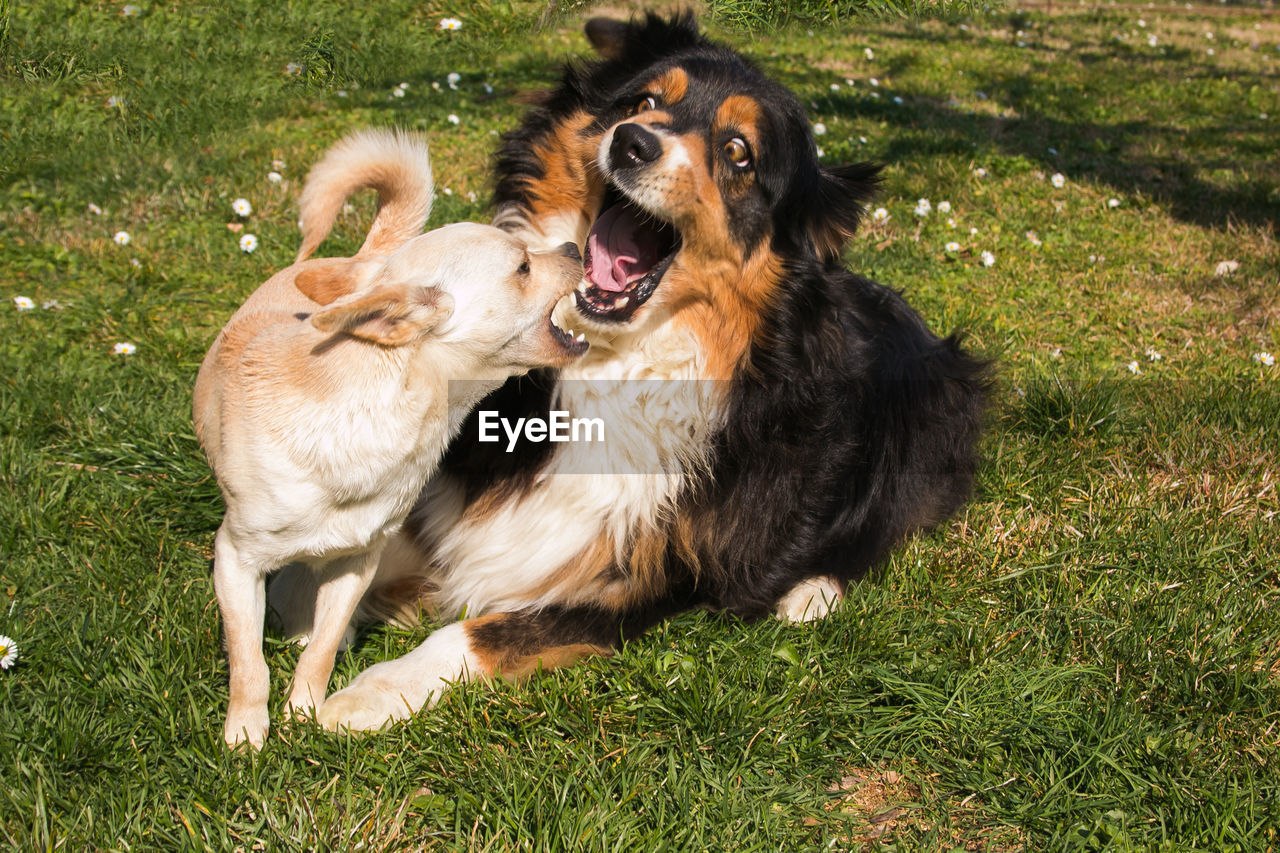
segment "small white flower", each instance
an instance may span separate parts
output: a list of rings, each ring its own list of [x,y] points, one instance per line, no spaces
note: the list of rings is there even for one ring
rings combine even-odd
[[[112,350],[113,354],[122,355],[126,355],[126,356],[135,354],[137,350],[136,344],[129,342],[119,342],[114,344]]]
[[[277,159],[273,159],[271,165],[273,170],[283,170],[286,166],[285,160]]]
[[[1206,31],[1204,35],[1207,39],[1212,40],[1214,39],[1214,33],[1210,31]]]
[[[952,228],[952,229],[956,228],[956,221],[952,218],[947,218],[946,223],[947,227]]]
[[[1127,368],[1130,373],[1135,374],[1140,373],[1139,363],[1135,360],[1128,363]]]
[[[1035,231],[1027,231],[1025,235],[1030,243],[1035,246],[1041,246],[1042,242]]]
[[[978,234],[978,229],[975,227],[971,227],[969,230],[970,236],[974,236]]]
[[[403,98],[406,94],[404,89],[398,87],[393,89],[392,96],[398,98]]]
[[[875,209],[872,215],[873,222],[886,222],[889,218],[889,214],[886,208],[880,207]]]
[[[864,55],[867,60],[871,60],[874,59],[874,54],[873,50],[869,47],[864,49]]]
[[[456,31],[462,29],[462,23],[458,18],[442,18],[439,24],[439,29],[447,31]]]
[[[461,75],[456,72],[450,72],[447,76],[447,83],[450,89],[458,90],[458,85],[461,80]]]
[[[859,140],[860,144],[867,144],[868,142],[867,138],[864,136],[859,136]]]
[[[1066,178],[1060,173],[1055,173],[1051,178],[1051,183],[1054,187],[1059,188],[1064,187]]]
[[[135,268],[142,268],[142,262],[137,258],[135,257],[130,259],[130,264]]]
[[[89,203],[87,208],[90,213],[97,216],[101,216],[103,214],[103,210],[97,205],[93,203]]]
[[[258,240],[254,234],[244,234],[239,241],[239,248],[246,253],[253,253],[258,247]]]
[[[1062,352],[1061,348],[1055,348],[1049,352],[1050,358],[1059,359],[1062,357]]]
[[[29,311],[34,309],[35,305],[34,301],[30,297],[24,296],[16,296],[12,298],[15,308],[19,311]]]
[[[285,66],[284,73],[291,76],[297,76],[301,74],[303,70],[303,66],[295,62],[290,62]]]
[[[1206,52],[1208,56],[1214,56],[1216,51],[1212,48],[1208,48]]]
[[[237,198],[232,203],[233,212],[240,217],[246,217],[252,214],[252,206],[248,200],[244,198]]]
[[[1054,156],[1058,156],[1059,154],[1058,150],[1053,147],[1047,147],[1047,152]]]
[[[953,241],[951,241],[945,244],[945,251],[952,253],[959,252],[961,248],[960,243]]]
[[[830,83],[830,90],[834,92],[840,92],[840,85],[837,83]]]
[[[1158,44],[1158,37],[1154,34],[1150,34],[1147,41],[1150,47],[1156,47]]]
[[[983,251],[980,256],[980,259],[984,267],[990,267],[994,265],[996,261],[994,254],[989,251]]]
[[[482,88],[486,94],[493,94],[494,90],[492,85],[489,82],[484,83]]]
[[[1144,28],[1147,26],[1146,21],[1142,19],[1138,19],[1137,24],[1140,28]]]
[[[922,198],[918,200],[913,212],[918,216],[922,217],[926,216],[931,212],[932,208],[930,201],[926,198]]]
[[[1238,270],[1240,266],[1240,262],[1233,260],[1225,260],[1216,265],[1214,273],[1215,277],[1224,277],[1230,275]]]
[[[940,213],[950,213],[952,208],[951,203],[945,200],[938,204],[937,209]]]
[[[877,78],[872,77],[868,79],[869,84],[873,87],[879,87],[879,82]]]
[[[871,92],[870,94],[870,98],[875,100],[879,100],[880,98],[880,94],[876,92]]]
[[[131,241],[131,235],[127,232],[122,230],[115,233],[112,239],[118,245],[123,246],[128,245]]]
[[[1149,362],[1158,362],[1163,359],[1163,355],[1158,351],[1150,347],[1146,349],[1146,356]]]
[[[137,5],[127,4],[121,8],[121,17],[133,17],[140,14],[141,10]]]
[[[437,91],[441,91],[440,85],[438,81],[433,81],[431,85],[433,90]]]
[[[277,171],[272,171],[267,174],[267,178],[269,182],[277,184],[283,182],[283,177],[281,173]]]
[[[451,188],[445,186],[442,190],[443,194],[447,196],[452,196],[453,192]]]
[[[1112,209],[1117,208],[1121,205],[1121,201],[1117,198],[1110,198],[1107,203],[1108,207]]]
[[[477,202],[477,194],[473,191],[469,191],[466,196],[469,201],[473,203]]]
[[[826,134],[826,128],[824,124],[820,122],[813,124],[813,132],[815,136],[820,136]]]
[[[904,103],[904,99],[900,96],[893,96],[893,100],[895,104],[901,105]]]
[[[59,301],[55,299],[47,300],[42,303],[42,308],[45,310],[61,310],[63,306],[61,305]]]
[[[1267,367],[1274,366],[1275,362],[1275,358],[1273,354],[1267,351],[1263,351],[1258,353],[1253,354],[1252,358],[1255,362]]]
[[[351,215],[355,212],[355,208],[352,204],[348,202],[343,204],[341,211],[343,215]]]
[[[5,635],[0,635],[0,669],[7,670],[11,668],[16,662],[18,658],[18,648],[14,640]]]
[[[112,94],[107,100],[105,105],[109,108],[122,108],[124,104],[123,98]]]
[[[348,92],[345,90],[337,90],[335,93],[338,98],[344,98],[348,97]]]
[[[979,167],[974,170],[975,176],[982,178],[987,176],[988,172],[984,167]]]
[[[451,124],[456,125],[460,125],[460,118],[455,114],[448,114],[447,119]]]

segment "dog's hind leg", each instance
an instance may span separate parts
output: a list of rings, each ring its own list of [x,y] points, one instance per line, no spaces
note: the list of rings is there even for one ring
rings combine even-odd
[[[268,709],[269,673],[262,649],[265,608],[265,576],[262,570],[245,564],[224,524],[215,537],[214,584],[223,622],[230,670],[229,701],[223,740],[233,748],[247,741],[253,748],[261,748],[268,730]]]
[[[356,608],[374,576],[381,548],[374,548],[367,552],[334,560],[324,566],[318,573],[314,615],[308,641],[298,661],[285,713],[297,718],[311,717],[324,700],[336,655],[349,631]]]
[[[825,575],[806,579],[798,583],[779,599],[775,612],[779,619],[795,623],[811,622],[825,618],[839,605],[844,595],[843,585],[834,578]]]

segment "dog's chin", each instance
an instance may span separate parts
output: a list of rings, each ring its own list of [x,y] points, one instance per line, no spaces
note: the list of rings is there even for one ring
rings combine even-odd
[[[573,294],[575,313],[591,328],[603,331],[633,325],[644,307],[655,294],[683,246],[682,235],[674,225],[630,200],[611,184],[606,191],[604,201],[588,234],[584,262],[584,277]]]

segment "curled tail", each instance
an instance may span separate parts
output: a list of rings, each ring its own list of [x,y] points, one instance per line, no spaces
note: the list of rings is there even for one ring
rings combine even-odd
[[[375,188],[379,195],[379,208],[367,237],[357,256],[387,253],[422,232],[429,215],[434,195],[432,174],[426,141],[418,135],[388,130],[367,130],[351,134],[333,146],[309,173],[300,200],[300,227],[304,238],[296,260],[301,261],[310,256],[329,233],[346,200],[361,189]]]

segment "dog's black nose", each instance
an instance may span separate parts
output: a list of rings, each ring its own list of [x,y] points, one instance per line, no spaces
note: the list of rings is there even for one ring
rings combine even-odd
[[[642,126],[632,123],[619,125],[614,131],[614,135],[610,147],[610,164],[615,169],[636,168],[656,161],[662,154],[662,143],[657,136]]]
[[[575,261],[582,262],[582,257],[579,248],[574,242],[566,242],[559,247],[557,251],[561,255]]]

